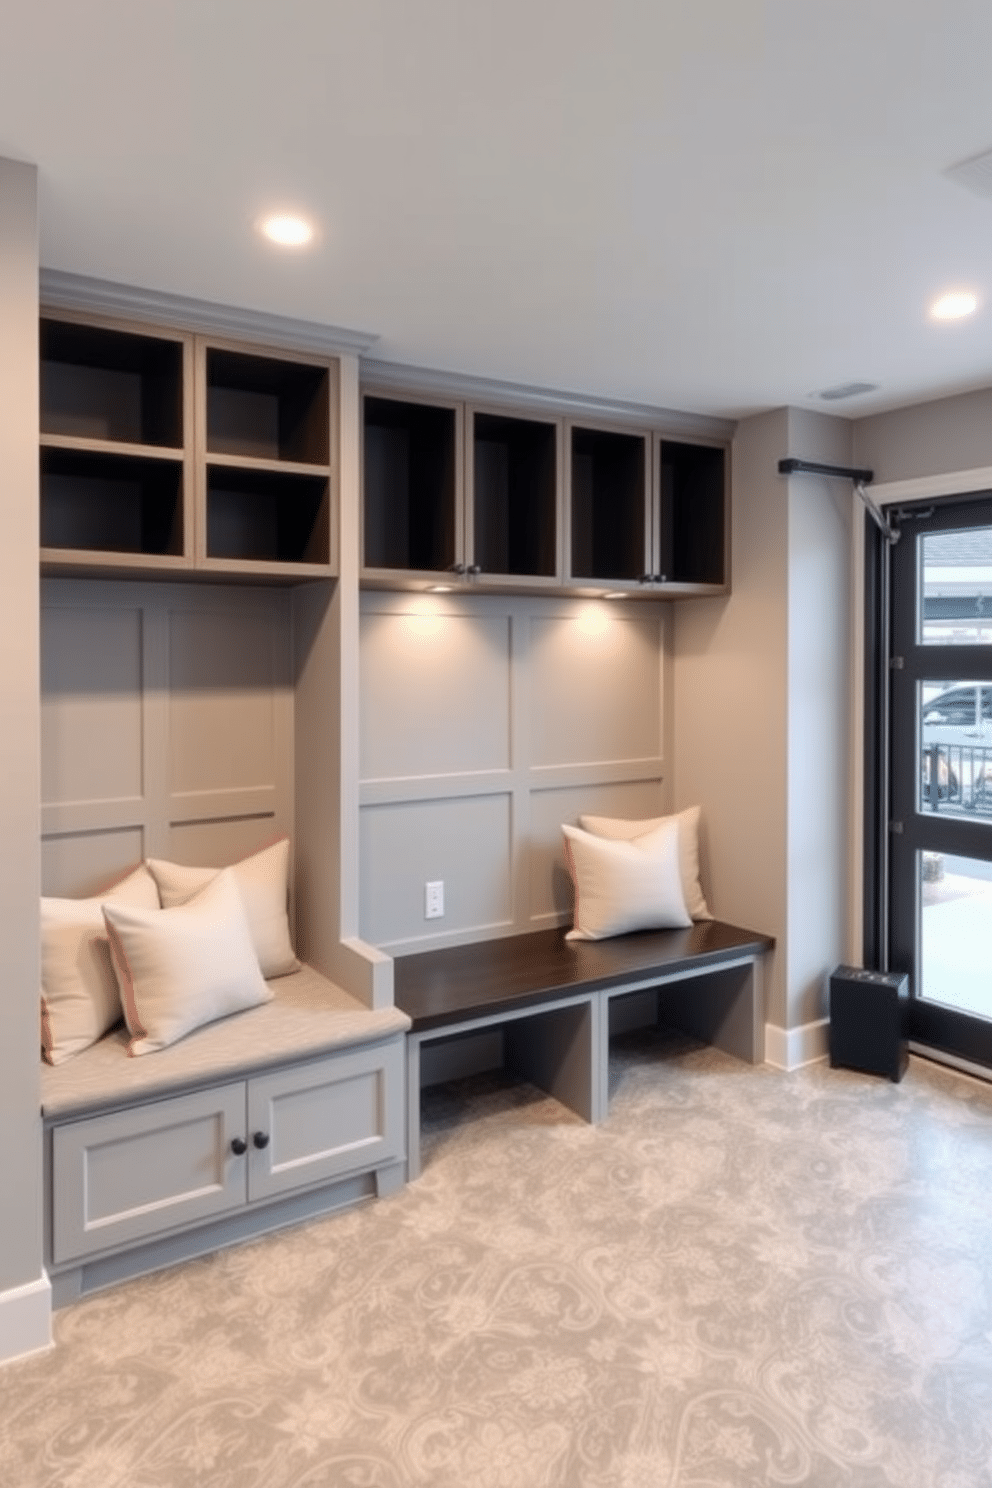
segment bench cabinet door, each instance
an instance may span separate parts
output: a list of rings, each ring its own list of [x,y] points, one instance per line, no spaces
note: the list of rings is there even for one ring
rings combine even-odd
[[[248,1089],[249,1200],[261,1200],[344,1176],[368,1172],[403,1157],[404,1064],[402,1035],[380,1044],[356,1049],[249,1079]]]
[[[245,1135],[245,1086],[243,1081],[56,1126],[52,1133],[52,1258],[58,1263],[125,1246],[214,1216],[244,1204],[246,1195],[246,1157],[233,1154],[230,1141]]]

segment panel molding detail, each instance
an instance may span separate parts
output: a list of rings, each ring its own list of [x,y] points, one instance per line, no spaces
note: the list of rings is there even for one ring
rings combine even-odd
[[[672,792],[665,759],[669,605],[581,600],[566,597],[364,592],[361,599],[360,892],[361,934],[392,954],[537,929],[568,921],[572,897],[562,850],[560,826],[583,810],[606,815],[656,815],[670,808]],[[424,883],[433,879],[445,882],[445,914],[441,921],[425,919]]]
[[[52,578],[42,584],[43,893],[68,896],[93,893],[144,855],[207,863],[231,861],[293,827],[293,719],[292,630],[289,595],[283,590]],[[71,667],[66,663],[66,636],[72,637]]]

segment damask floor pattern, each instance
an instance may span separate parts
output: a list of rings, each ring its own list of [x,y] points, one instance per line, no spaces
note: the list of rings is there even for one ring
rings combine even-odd
[[[614,1057],[609,1121],[592,1129],[532,1089],[494,1077],[444,1087],[425,1098],[425,1173],[397,1197],[120,1287],[56,1314],[56,1349],[0,1372],[0,1483],[18,1488],[438,1488],[792,1488],[988,1488],[992,1483],[992,1088],[914,1059],[901,1086],[817,1065],[786,1076],[660,1035],[621,1042]]]

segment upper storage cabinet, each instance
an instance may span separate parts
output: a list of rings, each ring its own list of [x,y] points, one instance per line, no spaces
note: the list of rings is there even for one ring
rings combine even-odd
[[[461,479],[463,415],[458,405],[438,405],[367,394],[364,399],[363,442],[363,567],[370,574],[417,576],[426,581],[454,570],[464,545],[461,499]]]
[[[587,594],[621,592],[655,599],[726,591],[729,513],[727,448],[723,443],[669,439],[651,428],[591,423],[500,406],[486,408],[371,389],[363,395],[363,582],[382,588],[473,586],[511,592],[533,588]]]
[[[659,514],[656,571],[660,583],[672,586],[685,586],[695,592],[718,591],[728,589],[729,507],[727,458],[725,447],[660,439],[658,446]]]
[[[569,574],[576,583],[603,582],[623,588],[645,584],[652,572],[651,446],[648,435],[573,425],[569,431],[570,557]]]
[[[363,579],[381,587],[433,587],[457,583],[508,590],[559,582],[560,421],[535,419],[497,411],[466,408],[463,404],[367,390],[363,399]]]
[[[482,581],[510,579],[514,582],[557,581],[560,573],[558,546],[560,498],[560,422],[475,410],[470,413],[471,447],[466,554],[466,571]]]
[[[332,368],[327,362],[201,342],[196,356],[203,402],[197,451],[203,490],[197,529],[197,565],[206,570],[292,577],[327,574],[332,571]]]
[[[89,317],[51,314],[41,321],[41,556],[45,571],[194,569],[289,579],[333,573],[331,502],[334,489],[336,362],[215,343],[174,331],[97,322]]]
[[[44,317],[40,324],[40,535],[42,563],[49,569],[114,568],[145,570],[186,568],[192,564],[191,342],[180,334],[105,327],[82,319]]]

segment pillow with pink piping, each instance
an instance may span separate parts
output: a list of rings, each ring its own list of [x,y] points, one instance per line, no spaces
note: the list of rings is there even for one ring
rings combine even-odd
[[[579,816],[579,826],[594,835],[615,840],[631,840],[652,831],[665,822],[674,821],[678,823],[679,843],[679,860],[685,906],[693,920],[712,920],[713,916],[709,909],[701,886],[698,841],[701,807],[692,806],[670,816],[638,820],[617,819],[585,814]]]
[[[121,1017],[122,1012],[117,982],[110,959],[102,907],[108,901],[158,911],[159,897],[155,881],[144,865],[140,865],[102,894],[82,899],[40,898],[41,1008],[41,1051],[45,1062],[56,1066],[100,1039]]]
[[[254,946],[264,978],[279,977],[299,970],[300,964],[295,955],[290,936],[287,910],[290,839],[283,837],[267,847],[234,864],[230,868],[244,905]],[[146,863],[157,882],[162,908],[169,909],[185,904],[219,874],[220,869],[187,866],[149,858]]]
[[[596,836],[577,827],[563,825],[567,861],[575,889],[574,926],[567,939],[599,940],[639,929],[688,928],[692,922],[685,905],[679,868],[677,823],[671,821],[631,841],[619,841]]]
[[[240,894],[232,870],[222,870],[186,905],[152,911],[107,902],[103,910],[126,1023],[131,1036],[128,1053],[136,1057],[168,1046],[201,1025],[271,1000],[274,995],[262,977]]]

